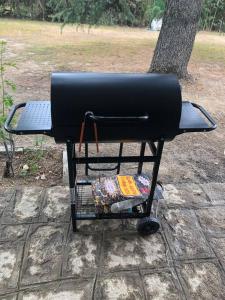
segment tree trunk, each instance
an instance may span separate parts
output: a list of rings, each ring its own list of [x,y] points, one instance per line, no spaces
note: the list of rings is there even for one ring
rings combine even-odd
[[[39,1],[39,5],[42,11],[42,20],[45,21],[45,11],[46,5],[45,0],[39,0],[38,3]]]
[[[163,22],[151,64],[149,72],[170,73],[174,73],[180,78],[187,78],[188,76],[187,66],[191,55],[196,34],[201,13],[202,0],[167,0],[165,13],[163,18]]]

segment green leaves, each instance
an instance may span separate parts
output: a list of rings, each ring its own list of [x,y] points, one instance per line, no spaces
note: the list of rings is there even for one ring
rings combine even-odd
[[[0,115],[0,124],[4,124],[6,120],[7,117],[2,115]]]
[[[7,43],[6,40],[0,40],[0,46],[6,46]]]
[[[17,68],[16,64],[12,62],[5,62],[4,65],[5,66]]]
[[[13,104],[13,97],[11,95],[7,94],[6,94],[3,99],[4,104],[6,108],[10,108]]]
[[[2,115],[0,115],[0,140],[3,140],[5,137],[6,133],[4,129],[4,124],[6,120],[6,116]]]
[[[200,25],[201,29],[206,30],[210,30],[225,31],[225,1],[223,0],[204,0],[200,23]]]
[[[52,12],[51,17],[54,21],[63,22],[62,29],[65,24],[70,23],[79,25],[83,24],[96,25],[121,25],[136,26],[145,25],[145,20],[144,16],[146,8],[146,4],[150,1],[138,0],[73,0],[63,1],[53,0],[48,0],[46,4],[50,7],[54,7],[53,14]],[[165,1],[163,0],[157,0],[160,1]]]
[[[29,1],[25,0],[19,1],[12,1],[2,0],[0,6],[0,16],[7,17],[5,16],[11,17],[36,19],[43,20],[51,20],[63,23],[62,28],[68,23],[72,23],[78,25],[82,24],[97,25],[117,25],[140,26],[146,26],[155,18],[161,18],[165,9],[166,0],[51,0],[39,1],[41,0]],[[203,0],[203,7],[200,25],[202,29],[211,30],[216,30],[225,31],[225,0]],[[3,40],[0,44],[0,46],[5,47],[7,42]]]
[[[148,26],[152,19],[157,18],[161,18],[165,9],[166,0],[51,0],[39,1],[41,0],[29,1],[25,0],[19,1],[12,1],[2,0],[0,6],[0,16],[6,16],[11,17],[36,19],[43,20],[51,20],[63,23],[62,28],[68,23],[80,25],[80,24],[99,25],[117,25],[140,26]],[[203,7],[200,25],[202,29],[225,31],[225,0],[203,0]],[[6,47],[6,41],[3,40],[0,44],[0,46]]]
[[[0,72],[3,73],[4,73],[6,69],[5,70],[5,65],[0,65]]]
[[[10,80],[5,79],[4,81],[6,85],[12,89],[12,91],[15,91],[16,89],[16,84]]]
[[[10,92],[14,92],[16,89],[16,84],[11,80],[7,78],[5,78],[5,71],[10,67],[16,67],[15,63],[11,62],[5,62],[4,60],[4,56],[3,56],[6,50],[6,48],[7,42],[4,40],[0,40],[0,140],[4,140],[6,136],[6,132],[4,130],[4,124],[6,120],[6,116],[13,103],[14,102],[13,97],[10,93]]]

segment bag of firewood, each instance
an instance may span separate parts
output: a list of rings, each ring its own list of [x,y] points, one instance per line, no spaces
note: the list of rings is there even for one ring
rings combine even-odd
[[[150,191],[150,178],[145,174],[138,174],[134,175],[120,175],[108,177],[102,177],[96,180],[92,184],[92,191],[96,209],[96,213],[101,214],[115,213],[124,212],[129,212],[132,207],[136,206],[144,202],[148,198]]]

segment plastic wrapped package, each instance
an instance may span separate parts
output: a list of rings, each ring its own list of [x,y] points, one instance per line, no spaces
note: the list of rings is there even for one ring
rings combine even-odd
[[[148,197],[150,192],[150,177],[145,174],[137,174],[135,175],[120,175],[108,177],[102,177],[92,183],[92,191],[96,209],[96,213],[101,214],[107,214],[112,212],[117,213],[123,211],[129,212],[131,208],[139,204],[144,202]],[[123,204],[119,203],[123,201]]]

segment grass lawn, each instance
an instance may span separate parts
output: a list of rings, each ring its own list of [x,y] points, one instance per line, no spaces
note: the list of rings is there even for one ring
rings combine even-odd
[[[151,59],[158,36],[158,32],[150,32],[145,29],[122,27],[95,27],[89,28],[86,26],[81,27],[69,26],[64,27],[62,32],[59,24],[52,23],[17,20],[0,19],[0,36],[15,40],[25,45],[21,48],[23,54],[19,59],[23,61],[31,58],[38,63],[47,62],[53,64],[58,68],[66,68],[72,69],[79,66],[82,69],[98,69],[112,71],[143,71],[147,70]],[[216,33],[200,32],[197,36],[192,56],[192,62],[206,62],[225,63],[225,40],[224,35],[220,35]]]

